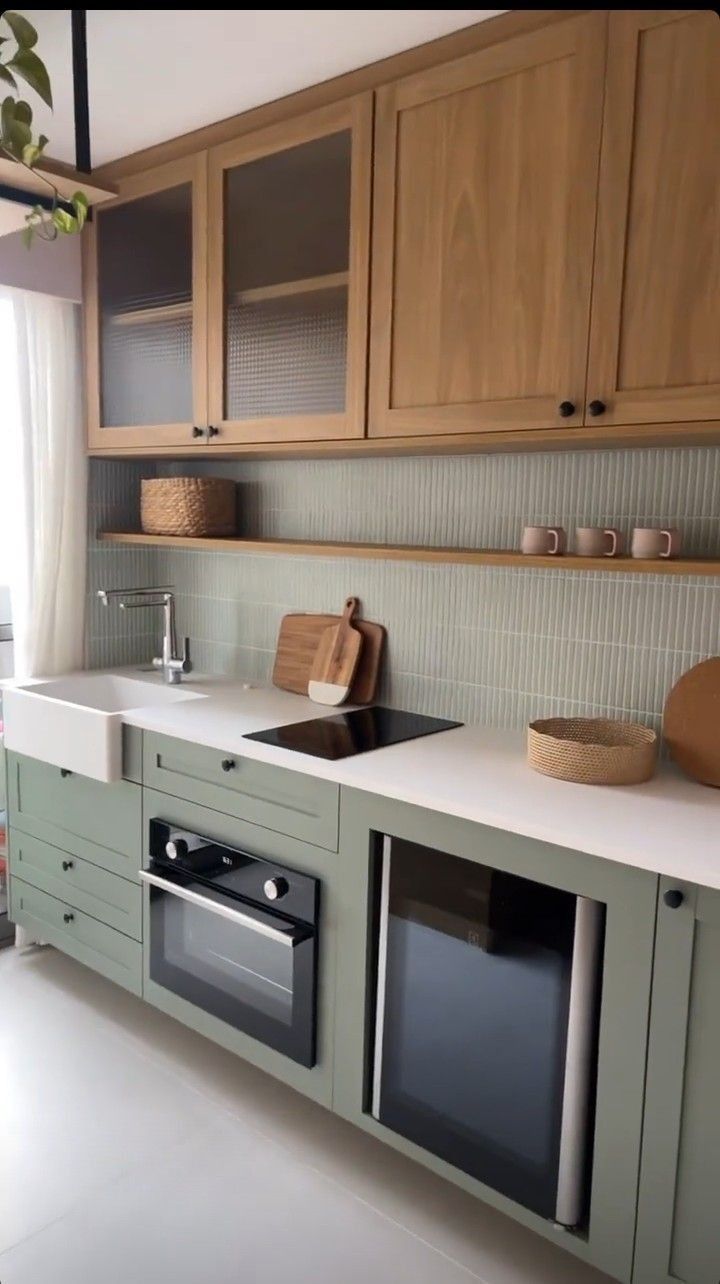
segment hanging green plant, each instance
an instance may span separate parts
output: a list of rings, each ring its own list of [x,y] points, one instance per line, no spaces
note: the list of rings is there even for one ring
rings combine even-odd
[[[77,191],[68,199],[63,198],[52,180],[36,169],[49,141],[45,135],[33,136],[33,113],[31,105],[19,96],[18,81],[22,81],[52,110],[53,104],[51,83],[46,67],[36,51],[38,36],[34,27],[22,14],[6,10],[2,15],[1,23],[9,29],[10,35],[0,34],[0,81],[11,88],[13,93],[6,95],[0,107],[0,151],[19,165],[34,172],[48,187],[52,195],[52,207],[48,210],[36,204],[26,217],[26,227],[23,234],[26,245],[30,246],[35,235],[50,242],[60,234],[74,234],[81,231],[88,215],[88,200],[83,192]],[[11,46],[7,57],[6,45]]]

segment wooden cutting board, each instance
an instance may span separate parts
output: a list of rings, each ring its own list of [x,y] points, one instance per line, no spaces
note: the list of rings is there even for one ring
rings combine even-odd
[[[325,614],[290,614],[283,617],[278,637],[272,681],[278,688],[307,696],[310,675],[318,644],[325,630],[339,622],[341,616]],[[359,663],[352,684],[349,699],[352,704],[368,704],[375,700],[386,633],[385,627],[377,623],[355,618],[354,624],[364,639]]]
[[[350,597],[346,600],[344,611],[339,623],[326,629],[319,642],[312,668],[308,688],[308,696],[315,702],[333,706],[337,706],[345,702],[349,696],[353,679],[358,666],[363,644],[362,636],[352,623],[359,604],[357,597]]]
[[[663,734],[672,757],[686,774],[705,784],[720,788],[720,657],[715,657],[696,665],[681,677],[670,692],[665,705],[663,723]]]

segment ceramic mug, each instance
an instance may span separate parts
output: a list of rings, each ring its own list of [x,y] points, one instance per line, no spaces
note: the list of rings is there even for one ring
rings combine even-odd
[[[622,549],[622,539],[621,532],[615,528],[586,527],[588,528],[576,528],[576,551],[578,555],[593,557],[603,556],[612,557],[619,555]]]
[[[631,549],[632,557],[641,559],[670,558],[677,556],[680,550],[681,540],[680,532],[675,528],[648,528],[636,527],[633,531]]]
[[[565,551],[566,543],[566,533],[562,527],[542,526],[526,526],[523,531],[521,546],[522,553],[526,555],[560,555]]]

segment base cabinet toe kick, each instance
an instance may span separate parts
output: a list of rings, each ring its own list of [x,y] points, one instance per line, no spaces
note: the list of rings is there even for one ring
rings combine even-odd
[[[574,1255],[626,1284],[719,1284],[720,1117],[716,1087],[720,1050],[720,892],[413,806],[240,759],[229,786],[222,753],[145,733],[143,753],[120,786],[66,779],[47,764],[8,753],[10,913],[38,941],[53,945]]]

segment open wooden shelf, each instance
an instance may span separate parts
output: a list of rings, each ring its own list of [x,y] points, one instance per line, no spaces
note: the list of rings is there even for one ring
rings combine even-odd
[[[315,541],[265,539],[247,539],[236,537],[182,537],[120,532],[100,532],[97,539],[113,544],[167,547],[211,551],[368,559],[498,566],[520,566],[544,569],[714,576],[720,575],[720,558],[635,559],[628,557],[587,557],[570,554],[559,556],[527,556],[515,550],[499,550]]]

